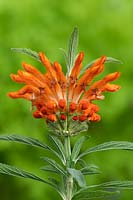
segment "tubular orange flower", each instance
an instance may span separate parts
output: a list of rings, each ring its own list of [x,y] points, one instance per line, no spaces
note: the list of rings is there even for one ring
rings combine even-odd
[[[76,50],[78,42],[78,29],[74,28],[69,41],[68,52],[63,51],[65,56],[66,61],[67,71],[66,75],[63,73],[61,65],[57,61],[52,63],[50,61],[43,52],[37,53],[29,49],[21,49],[23,48],[15,49],[19,52],[26,54],[34,58],[43,64],[45,68],[46,72],[44,74],[34,67],[26,63],[21,64],[25,70],[18,70],[18,74],[11,74],[12,80],[18,83],[25,84],[19,91],[13,92],[8,93],[9,97],[14,98],[23,98],[27,100],[31,101],[33,112],[33,116],[36,118],[41,118],[45,119],[48,125],[59,135],[63,134],[66,135],[73,135],[77,134],[82,131],[88,129],[89,122],[93,122],[100,121],[101,117],[97,112],[99,111],[99,107],[92,102],[95,100],[103,100],[104,98],[103,92],[114,92],[120,89],[120,86],[115,84],[109,83],[115,80],[120,76],[120,72],[115,72],[110,74],[106,76],[102,79],[98,81],[92,83],[96,76],[97,76],[104,70],[104,66],[105,62],[116,62],[120,63],[118,60],[111,57],[102,56],[102,57],[90,63],[86,66],[82,68],[82,64],[84,57],[84,53],[80,52],[76,57]]]
[[[78,78],[81,68],[84,55],[83,52],[80,52],[76,59],[70,74],[71,75],[65,76],[59,63],[55,61],[53,65],[42,52],[38,54],[42,63],[46,69],[46,73],[44,74],[42,73],[34,67],[23,62],[23,67],[25,71],[19,70],[17,75],[11,73],[11,78],[16,82],[26,84],[19,91],[15,92],[10,92],[8,95],[12,98],[24,98],[32,102],[32,107],[37,109],[33,113],[34,118],[43,118],[49,121],[54,122],[60,119],[64,121],[68,118],[72,120],[78,120],[82,122],[87,120],[92,121],[99,121],[100,117],[97,113],[99,109],[92,101],[100,99],[100,100],[104,99],[103,92],[107,91],[114,92],[118,90],[120,86],[109,83],[115,80],[120,76],[120,72],[113,73],[106,76],[102,79],[90,85],[95,76],[102,72],[104,67],[104,62],[106,61],[106,57],[104,56],[97,60],[80,78]]]

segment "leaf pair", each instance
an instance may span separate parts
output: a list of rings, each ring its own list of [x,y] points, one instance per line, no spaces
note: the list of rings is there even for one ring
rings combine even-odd
[[[12,166],[0,163],[0,173],[9,175],[14,176],[26,178],[31,179],[45,183],[49,185],[51,185],[50,183],[39,177],[33,174],[17,168]]]
[[[89,148],[81,154],[79,155],[78,159],[82,158],[82,157],[91,153],[103,151],[110,150],[131,150],[132,152],[133,148],[133,142],[123,141],[109,141],[111,142],[106,142],[102,144],[100,144],[94,147],[90,148]]]

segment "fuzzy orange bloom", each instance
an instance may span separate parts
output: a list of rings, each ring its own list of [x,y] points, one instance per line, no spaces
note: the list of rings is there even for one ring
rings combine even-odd
[[[23,98],[32,102],[32,107],[36,109],[33,112],[33,116],[36,118],[44,118],[47,122],[49,121],[54,122],[59,120],[64,121],[68,118],[70,120],[83,122],[86,121],[99,121],[100,117],[97,113],[99,110],[98,106],[93,103],[94,100],[103,100],[104,98],[103,92],[109,91],[110,92],[114,92],[121,88],[119,85],[111,84],[110,82],[114,81],[120,76],[120,72],[115,72],[106,76],[102,79],[91,84],[91,83],[97,75],[103,71],[104,67],[104,62],[106,61],[106,57],[104,56],[97,60],[91,67],[87,69],[83,75],[79,78],[81,67],[82,69],[82,62],[84,57],[84,53],[80,52],[76,59],[72,69],[68,76],[63,73],[61,65],[57,62],[51,63],[45,55],[41,52],[39,56],[42,63],[46,69],[46,73],[44,74],[29,64],[23,63],[24,70],[19,70],[17,75],[11,73],[11,78],[16,82],[20,83],[25,85],[21,89],[15,92],[10,92],[8,95],[12,98]]]

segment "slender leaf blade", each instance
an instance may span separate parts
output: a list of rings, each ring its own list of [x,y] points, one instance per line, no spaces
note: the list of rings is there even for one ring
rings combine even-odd
[[[53,149],[49,146],[36,139],[30,137],[17,135],[0,135],[0,140],[10,141],[12,142],[16,142],[32,146],[35,146],[36,147],[45,149],[49,151],[61,159],[62,159],[62,158],[59,153],[58,153]]]
[[[112,63],[121,64],[123,63],[119,60],[112,57],[107,57],[105,63]],[[81,71],[80,74],[81,75],[89,68],[100,58],[96,59],[87,64]]]
[[[89,165],[91,166],[85,167],[81,169],[80,170],[83,175],[89,175],[100,174],[101,173],[99,169],[96,167]]]
[[[93,200],[97,199],[102,200],[105,198],[115,196],[119,194],[121,192],[117,191],[114,191],[110,192],[112,191],[98,190],[94,190],[96,191],[88,189],[84,189],[79,191],[73,196],[72,200],[90,200],[95,199]]]
[[[64,167],[60,167],[62,166],[60,165],[54,160],[50,158],[46,157],[42,157],[42,159],[53,167],[57,170],[59,174],[66,176],[66,171],[62,168]]]
[[[80,170],[77,170],[72,168],[68,168],[68,171],[75,180],[76,180],[80,187],[85,187],[86,185],[86,183],[83,175]]]
[[[9,175],[13,176],[26,178],[31,179],[45,183],[51,185],[50,183],[39,177],[33,174],[17,168],[16,167],[1,163],[0,164],[0,173]]]
[[[67,70],[69,73],[69,65],[68,60],[68,56],[65,50],[61,48],[60,49],[64,57],[66,62]]]
[[[58,173],[58,169],[57,171],[56,168],[50,165],[47,165],[40,168],[40,169],[44,171],[55,173]]]
[[[29,56],[40,62],[41,62],[40,58],[37,52],[34,51],[30,49],[24,48],[11,48],[12,51],[24,54]]]
[[[78,44],[78,29],[79,28],[75,27],[70,37],[68,48],[68,54],[67,58],[68,56],[69,71],[70,73],[72,66],[73,66],[76,54],[76,52]]]
[[[111,57],[107,57],[106,61],[104,62],[106,63],[110,63],[123,64],[123,62],[115,58]]]
[[[64,147],[62,143],[56,136],[51,136],[50,134],[49,138],[51,139],[52,143],[55,147],[57,151],[55,152],[57,153],[59,158],[60,158],[65,165],[66,162],[66,158],[65,151]]]
[[[86,141],[87,137],[86,136],[82,136],[82,137],[78,139],[73,148],[71,156],[72,161],[75,162],[77,157],[78,157],[79,154],[82,146],[85,141]]]
[[[103,183],[96,185],[87,186],[85,189],[85,190],[92,189],[96,189],[94,188],[98,189],[102,189],[107,190],[109,189],[110,190],[114,189],[121,190],[129,189],[133,189],[133,181],[129,181],[127,180],[125,181],[112,181]]]
[[[124,189],[133,189],[133,181],[112,181],[104,183],[103,183],[99,185],[100,187],[104,188],[113,189],[111,188]]]
[[[0,140],[10,141],[12,142],[16,142],[29,145],[32,146],[33,146],[45,149],[49,149],[51,148],[47,145],[36,139],[30,137],[17,135],[0,135]]]
[[[78,159],[77,162],[78,165],[79,163],[80,167],[82,167],[83,168],[88,166],[87,162],[83,159]]]
[[[80,158],[86,155],[91,153],[103,151],[110,150],[133,150],[133,142],[123,141],[109,141],[111,142],[106,142],[93,147],[88,149],[81,154],[80,154],[79,158]]]

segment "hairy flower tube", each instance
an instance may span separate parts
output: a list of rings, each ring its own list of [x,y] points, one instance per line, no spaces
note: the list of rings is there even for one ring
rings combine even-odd
[[[72,132],[68,130],[71,129],[77,128],[77,123],[82,123],[95,122],[100,120],[100,115],[96,113],[99,111],[99,107],[92,102],[95,100],[103,100],[104,98],[103,93],[107,91],[109,92],[113,92],[117,91],[120,87],[119,85],[109,83],[115,80],[120,76],[120,72],[116,72],[109,74],[99,81],[93,82],[94,78],[104,70],[104,64],[107,59],[105,55],[98,59],[81,75],[80,74],[82,66],[82,62],[84,57],[84,53],[80,52],[76,58],[70,72],[66,75],[63,73],[61,65],[57,62],[51,63],[44,53],[40,52],[38,55],[42,64],[43,64],[47,72],[44,74],[34,67],[26,63],[22,63],[24,70],[18,70],[18,74],[11,74],[12,80],[18,83],[24,84],[24,86],[19,90],[15,92],[10,92],[8,95],[12,98],[23,98],[32,102],[32,108],[36,108],[33,112],[33,116],[36,118],[41,118],[45,119],[48,123],[52,124],[53,123],[57,125],[56,130],[61,129],[67,134]],[[74,125],[71,124],[75,121]],[[67,125],[65,124],[67,120]],[[57,132],[61,132],[60,130]]]

